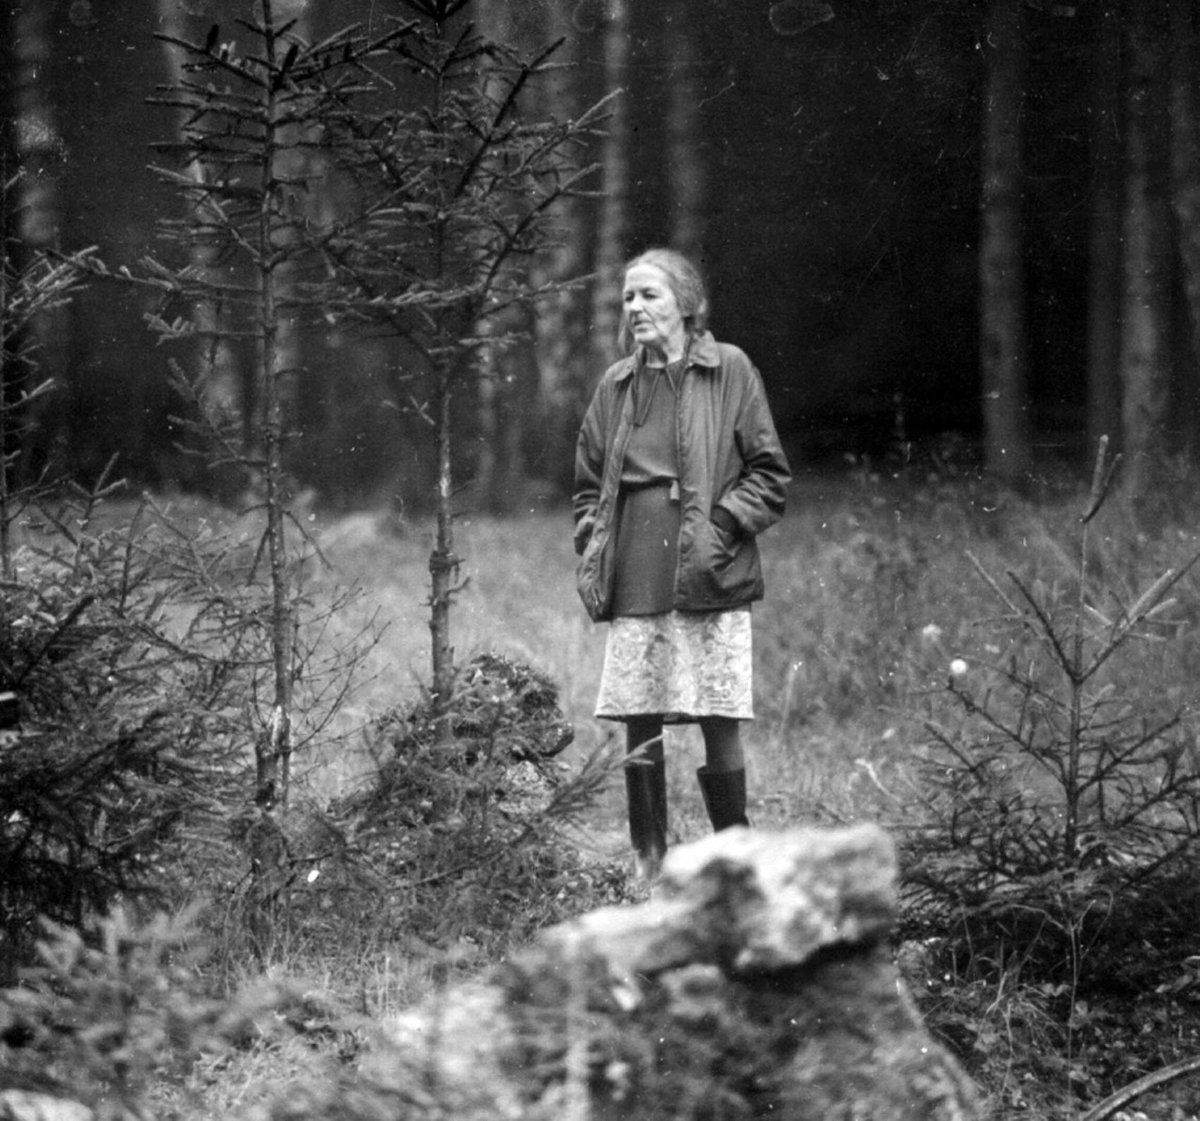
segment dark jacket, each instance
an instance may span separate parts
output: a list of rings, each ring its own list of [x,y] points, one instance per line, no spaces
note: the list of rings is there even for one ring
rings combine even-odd
[[[762,598],[764,589],[756,536],[782,517],[790,474],[758,373],[745,354],[735,346],[719,343],[707,332],[693,340],[688,367],[677,394],[681,519],[673,608],[683,611],[710,611],[743,605]],[[611,619],[612,567],[614,516],[625,450],[633,425],[632,379],[641,359],[635,354],[612,365],[603,376],[583,422],[577,445],[574,505],[578,592],[593,621]],[[718,506],[729,512],[738,529],[731,533],[712,522],[712,514]]]

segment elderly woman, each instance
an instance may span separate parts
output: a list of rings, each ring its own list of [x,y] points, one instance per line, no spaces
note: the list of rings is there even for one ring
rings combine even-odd
[[[666,851],[667,805],[662,732],[665,723],[698,722],[705,742],[706,762],[697,775],[713,829],[746,824],[746,779],[739,721],[752,719],[751,605],[765,591],[755,537],[781,517],[790,476],[757,370],[738,347],[716,341],[707,329],[709,304],[702,278],[688,259],[672,250],[651,249],[630,260],[624,271],[622,340],[630,354],[606,370],[584,419],[577,446],[574,507],[579,594],[593,621],[610,621],[596,716],[625,722],[629,758],[626,775],[630,833],[640,875],[654,876]]]

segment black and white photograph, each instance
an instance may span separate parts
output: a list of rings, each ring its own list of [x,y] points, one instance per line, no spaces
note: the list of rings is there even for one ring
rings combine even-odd
[[[1171,0],[0,0],[0,1121],[1199,1121],[1200,1079],[1200,4]]]

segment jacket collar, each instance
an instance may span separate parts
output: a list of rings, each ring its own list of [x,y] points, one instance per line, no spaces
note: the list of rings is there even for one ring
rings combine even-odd
[[[720,357],[717,343],[710,331],[703,331],[692,340],[689,350],[689,367],[716,368],[720,366]],[[638,347],[633,354],[626,357],[615,376],[617,382],[623,381],[632,375],[642,363],[644,348]]]

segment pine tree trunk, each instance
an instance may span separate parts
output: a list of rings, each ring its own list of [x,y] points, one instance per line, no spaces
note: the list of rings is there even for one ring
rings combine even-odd
[[[535,411],[542,421],[544,474],[552,485],[567,490],[570,486],[576,436],[590,396],[593,356],[588,345],[588,293],[583,287],[564,287],[539,304],[534,321],[534,351],[538,374],[538,403]],[[580,72],[575,66],[578,37],[571,27],[570,12],[565,5],[547,5],[546,41],[564,40],[558,59],[565,65],[540,87],[548,115],[581,115],[586,101]],[[535,280],[540,283],[561,282],[584,274],[588,268],[588,210],[579,199],[567,198],[560,204],[559,215],[567,233],[553,250],[534,260]],[[598,175],[587,185],[594,188],[601,183]]]
[[[435,543],[429,559],[431,582],[430,611],[432,685],[434,712],[439,719],[446,716],[452,706],[455,680],[454,649],[451,640],[451,610],[458,583],[460,560],[455,552],[453,507],[454,485],[452,451],[452,411],[454,374],[448,358],[439,359],[436,377],[435,415],[437,458],[436,526]],[[441,721],[441,739],[449,738],[448,721]]]
[[[1108,436],[1112,450],[1119,450],[1121,437],[1120,330],[1121,254],[1121,142],[1122,124],[1120,70],[1121,52],[1119,10],[1112,0],[1105,0],[1100,13],[1091,95],[1091,154],[1092,180],[1087,319],[1087,461],[1093,459],[1101,437]]]
[[[10,514],[10,479],[19,459],[19,440],[10,420],[17,408],[21,393],[18,357],[23,343],[22,332],[10,321],[11,289],[27,264],[25,247],[16,234],[19,209],[16,185],[20,166],[17,121],[18,111],[15,82],[0,82],[0,578],[8,579],[11,573]],[[0,66],[5,74],[19,74],[18,54],[15,49],[17,12],[8,4],[0,6]],[[0,628],[7,626],[7,620],[0,620]]]
[[[262,480],[266,527],[266,547],[271,587],[271,637],[273,680],[273,705],[257,758],[258,804],[286,806],[289,792],[293,709],[293,649],[295,617],[287,555],[284,444],[287,428],[283,382],[293,369],[291,331],[280,309],[289,287],[280,259],[281,239],[290,236],[280,230],[278,188],[263,190],[256,250],[259,290],[263,456]],[[284,155],[285,127],[280,124],[277,82],[265,86],[267,134],[262,153],[263,185],[275,184],[287,170]],[[281,63],[288,47],[277,35],[273,0],[261,0],[265,36],[264,48],[273,69]]]
[[[1023,24],[1023,0],[992,0],[985,37],[986,89],[983,129],[984,138],[980,262],[981,342],[985,467],[992,476],[1016,484],[1026,479],[1031,467],[1031,438],[1028,409],[1027,330],[1024,308],[1025,278],[1022,260],[1023,249],[1021,149],[1022,141],[1021,115],[1027,50]]]
[[[1152,518],[1159,512],[1170,400],[1170,312],[1171,250],[1165,160],[1167,145],[1165,104],[1160,78],[1168,61],[1160,48],[1166,43],[1164,13],[1159,0],[1137,0],[1130,12],[1128,46],[1130,65],[1127,97],[1121,366],[1123,390],[1124,487],[1141,512]]]
[[[274,405],[280,412],[281,432],[289,428],[298,412],[294,395],[304,361],[300,317],[296,310],[296,295],[298,263],[294,254],[283,253],[275,278],[279,310],[275,341],[276,367],[275,390],[280,398]],[[287,204],[294,218],[315,217],[319,226],[319,212],[324,204],[323,183],[314,170],[321,139],[319,123],[300,119],[280,126],[280,144],[275,170],[277,177],[306,183],[306,188]],[[288,25],[288,40],[280,40],[278,50],[281,62],[294,39],[312,43],[310,0],[275,0],[277,25]],[[288,223],[279,223],[275,237],[276,245],[293,244],[299,239],[295,229]],[[281,456],[280,462],[281,478],[286,466]]]
[[[525,374],[520,363],[515,363],[512,351],[502,355],[494,344],[480,347],[479,366],[475,380],[477,433],[474,463],[475,489],[483,509],[496,513],[507,511],[509,499],[521,474],[519,448],[522,410],[507,407],[514,394],[515,382]],[[513,30],[511,14],[499,5],[481,5],[475,13],[477,29],[485,40],[503,43],[510,42]],[[479,325],[480,335],[495,336],[498,324],[487,321]]]
[[[617,357],[620,308],[618,295],[623,264],[627,255],[629,152],[628,92],[612,101],[602,153],[603,172],[602,195],[598,223],[595,268],[596,278],[593,293],[591,348],[597,368],[602,369]],[[619,90],[627,82],[630,51],[629,18],[629,0],[608,0],[608,16],[604,44],[605,90]]]
[[[703,220],[706,176],[703,155],[700,107],[702,101],[700,77],[701,62],[695,41],[695,22],[689,18],[687,0],[677,0],[670,11],[665,33],[669,88],[667,137],[671,224],[671,245],[697,262],[703,250]]]
[[[5,48],[8,95],[16,115],[5,126],[13,131],[11,149],[16,161],[5,172],[13,187],[4,201],[11,219],[4,232],[14,240],[2,247],[10,268],[25,266],[38,251],[61,249],[65,224],[62,188],[67,152],[59,126],[59,117],[48,78],[54,53],[55,5],[47,0],[34,0],[8,8]],[[37,382],[49,380],[65,385],[70,367],[70,350],[75,311],[68,305],[41,313],[22,342],[36,350]],[[56,409],[37,406],[23,412],[21,431],[7,433],[6,450],[18,452],[9,482],[18,485],[31,482],[48,466],[55,435],[50,417],[62,416]],[[28,369],[8,367],[5,376],[5,393],[20,393],[29,389]]]
[[[454,701],[455,667],[450,625],[452,608],[460,567],[454,541],[453,406],[457,380],[453,358],[443,352],[433,359],[434,406],[433,413],[436,461],[435,538],[429,559],[431,581],[430,600],[431,661],[433,710],[438,722],[440,743],[447,744],[453,736],[449,716]],[[444,78],[439,77],[431,109],[431,119],[440,119],[445,95]],[[435,239],[439,256],[452,237],[443,223],[439,223]]]
[[[1197,114],[1197,27],[1191,0],[1171,0],[1171,35],[1170,100],[1172,167],[1172,197],[1177,223],[1190,342],[1184,360],[1177,363],[1177,401],[1191,403],[1195,401],[1200,372],[1200,121]],[[1200,415],[1192,403],[1185,429],[1194,455],[1197,443],[1196,430]]]
[[[207,397],[228,416],[241,417],[244,450],[251,448],[257,395],[252,362],[240,361],[230,340],[235,324],[230,321],[229,309],[214,296],[196,301],[192,312],[197,338],[193,355],[194,369],[185,370],[189,375],[198,377]],[[206,30],[187,18],[184,6],[179,0],[157,0],[159,30],[165,35],[187,42]],[[220,252],[218,245],[194,241],[189,248],[190,262],[210,288],[216,288],[221,278],[217,268]],[[180,49],[165,42],[161,44],[171,85],[177,87],[186,79]],[[199,161],[192,161],[185,173],[202,184],[211,172]],[[212,202],[206,200],[192,205],[191,220],[202,223]],[[189,115],[181,111],[176,122],[182,131]]]

